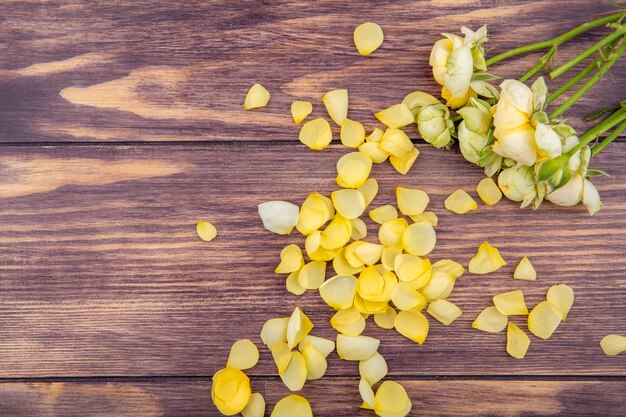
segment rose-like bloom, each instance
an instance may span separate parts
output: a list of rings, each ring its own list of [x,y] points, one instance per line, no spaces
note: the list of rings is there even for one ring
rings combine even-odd
[[[551,202],[560,206],[570,207],[579,203],[583,199],[584,179],[580,174],[576,174],[563,186],[547,194],[546,199]]]
[[[541,111],[545,103],[545,97],[548,92],[541,77],[531,88],[516,80],[505,80],[501,85],[501,94],[497,104],[493,107],[494,119],[494,136],[496,140],[493,146],[493,151],[502,156],[528,166],[541,161],[559,156],[563,152],[561,138],[552,127],[547,124],[549,118]]]
[[[466,160],[478,165],[489,144],[489,132],[492,120],[489,104],[481,100],[472,99],[471,104],[457,111],[463,117],[463,121],[458,125],[458,133],[459,145],[462,153]]]
[[[427,142],[438,148],[444,147],[450,143],[452,139],[450,131],[455,127],[449,116],[450,116],[449,109],[444,105],[440,103],[438,104],[433,104],[422,107],[418,114],[417,119],[418,128],[421,136]]]
[[[465,27],[460,30],[465,34],[465,38],[450,34],[442,34],[446,37],[436,42],[431,51],[429,62],[433,69],[433,76],[438,83],[443,86],[442,95],[447,101],[447,105],[452,108],[457,108],[466,104],[470,97],[475,95],[470,86],[475,68],[484,71],[486,70],[483,50],[481,46],[487,39],[486,25],[475,32]]]
[[[232,368],[225,368],[220,370],[213,376],[212,393],[212,400],[220,412],[225,415],[234,415],[241,412],[246,406],[250,400],[251,396],[251,391],[249,378],[240,370]]]
[[[498,185],[506,197],[513,201],[521,202],[536,194],[536,188],[535,177],[532,168],[524,165],[518,165],[516,166],[507,168],[501,171],[498,177]]]

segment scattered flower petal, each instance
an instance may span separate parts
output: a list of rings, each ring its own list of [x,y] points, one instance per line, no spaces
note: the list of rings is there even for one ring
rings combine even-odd
[[[322,99],[322,100],[331,118],[337,125],[341,126],[347,117],[348,109],[348,90],[344,89],[339,89],[328,92]]]
[[[403,218],[397,218],[399,219],[390,220],[382,224],[378,232],[378,238],[381,244],[388,246],[400,246],[402,243],[402,238],[405,232],[408,227],[408,222]]]
[[[519,263],[514,272],[514,279],[533,281],[536,280],[536,276],[537,276],[535,268],[527,257],[528,256],[524,256]]]
[[[551,286],[548,291],[546,299],[562,314],[562,320],[565,321],[568,314],[574,301],[574,293],[571,287],[564,284]]]
[[[319,289],[320,295],[325,302],[331,307],[338,310],[352,308],[355,291],[356,293],[357,280],[354,276],[349,275],[347,276],[336,276],[331,278],[322,284]]]
[[[374,314],[374,322],[380,327],[384,329],[393,329],[395,324],[395,319],[397,314],[394,308],[390,306],[388,306],[385,311],[386,312]]]
[[[297,125],[304,120],[312,111],[312,104],[307,101],[293,101],[291,107],[291,113],[294,120]]]
[[[363,194],[359,191],[355,189],[340,189],[342,190],[335,191],[331,194],[331,198],[338,214],[347,219],[354,219],[361,216],[366,207],[366,203]]]
[[[508,317],[502,314],[498,311],[496,307],[491,306],[484,309],[472,323],[472,327],[479,330],[491,333],[497,333],[503,330],[507,325],[508,321]]]
[[[301,286],[306,289],[318,289],[323,283],[325,279],[326,269],[326,262],[320,261],[311,261],[303,266],[300,270],[298,274],[298,281]]]
[[[407,104],[403,103],[399,103],[390,107],[375,114],[376,118],[380,121],[387,126],[391,128],[398,128],[406,126],[414,122],[414,117],[412,113]]]
[[[413,255],[420,256],[424,256],[430,253],[434,248],[436,241],[436,235],[434,229],[430,223],[422,222],[409,225],[404,232],[402,236],[402,246],[405,251]]]
[[[376,196],[378,192],[378,181],[374,178],[368,178],[362,185],[357,188],[363,195],[365,199],[366,206],[369,206]]]
[[[307,335],[300,343],[298,347],[301,352],[303,351],[305,345],[308,343],[312,344],[318,352],[322,354],[326,358],[335,348],[335,341],[311,335]]]
[[[500,313],[507,316],[512,315],[524,315],[528,314],[528,311],[525,302],[523,294],[521,290],[516,290],[511,292],[503,293],[499,294],[493,297],[493,301],[495,306]]]
[[[403,155],[399,157],[394,155],[389,155],[389,160],[391,164],[396,171],[402,175],[407,174],[419,155],[419,150],[414,147]]]
[[[296,227],[301,234],[308,235],[319,229],[325,223],[335,215],[335,212],[333,204],[330,198],[314,192],[313,194],[309,195],[302,204]]]
[[[292,244],[282,249],[280,254],[281,262],[276,268],[274,272],[282,274],[287,273],[291,273],[299,270],[304,264],[304,260],[301,249],[298,245]]]
[[[496,271],[501,267],[507,264],[500,255],[498,249],[492,246],[488,242],[484,242],[478,249],[477,254],[470,260],[468,268],[470,273],[477,274],[485,274]]]
[[[404,131],[396,128],[388,128],[384,133],[379,143],[379,148],[397,158],[401,158],[414,149],[416,149],[413,144]]]
[[[367,225],[361,218],[351,219],[352,229],[351,239],[357,241],[363,239],[367,236]]]
[[[372,357],[366,360],[359,362],[359,372],[362,378],[365,379],[370,386],[375,384],[387,375],[388,369],[386,362],[384,358],[380,353],[376,352]]]
[[[340,134],[340,139],[343,145],[349,147],[354,148],[358,148],[365,140],[365,130],[362,124],[356,121],[351,120],[346,118],[342,124]]]
[[[244,103],[244,109],[246,110],[263,107],[267,104],[270,98],[270,94],[261,84],[257,83],[251,87],[246,96]]]
[[[398,311],[394,324],[396,330],[402,335],[419,344],[423,344],[428,334],[429,328],[428,320],[421,312],[413,310]]]
[[[369,212],[369,217],[375,222],[382,225],[384,223],[388,221],[393,220],[398,218],[398,213],[395,207],[388,205],[384,205],[374,209]]]
[[[426,211],[418,215],[411,215],[409,216],[414,223],[418,223],[419,222],[424,221],[431,224],[435,228],[438,224],[438,218],[437,216],[434,212]]]
[[[408,282],[415,289],[419,289],[426,285],[430,279],[431,271],[431,264],[429,259],[425,259],[411,254],[401,254],[395,257],[394,270],[400,281]]]
[[[401,187],[396,187],[396,195],[398,207],[401,213],[407,216],[414,216],[422,214],[430,201],[428,195],[424,191],[417,189],[412,189]]]
[[[306,362],[302,354],[298,351],[292,351],[292,357],[287,367],[283,372],[279,374],[286,387],[291,391],[298,391],[302,389],[307,378],[307,369]]]
[[[320,245],[325,249],[331,250],[338,249],[346,245],[350,240],[353,234],[353,220],[347,219],[340,214],[338,212],[325,229],[325,230],[321,232]],[[354,190],[345,190],[349,192]]]
[[[371,337],[359,335],[357,336],[349,336],[341,334],[337,334],[336,349],[340,359],[351,361],[360,361],[369,359],[375,354],[379,346],[380,342],[379,340]]]
[[[484,203],[490,206],[494,205],[499,202],[502,197],[502,193],[501,191],[495,182],[491,177],[486,177],[481,180],[478,184],[476,189],[478,195]]]
[[[528,319],[528,327],[531,333],[540,338],[547,339],[551,336],[560,324],[562,317],[562,313],[558,311],[556,307],[547,301],[542,301],[533,308],[529,314]]]
[[[384,381],[378,389],[375,395],[375,413],[381,417],[403,417],[409,414],[412,404],[404,388],[396,382],[392,381]]]
[[[432,269],[435,270],[446,272],[457,278],[461,277],[465,272],[465,270],[462,265],[452,260],[448,259],[444,259],[436,262],[432,265]]]
[[[289,396],[282,398],[275,406],[270,417],[313,417],[313,415],[309,402],[303,397],[296,395],[289,395]]]
[[[260,393],[252,393],[250,400],[245,408],[241,411],[242,417],[263,417],[265,414],[265,410],[266,406],[265,401],[263,397]]]
[[[314,326],[308,317],[304,314],[300,308],[296,307],[293,312],[289,320],[287,330],[287,339],[289,348],[292,349],[312,330]]]
[[[255,344],[250,339],[240,339],[233,344],[231,348],[227,362],[227,367],[242,370],[248,369],[254,367],[258,361],[259,357],[259,353]]]
[[[395,306],[400,310],[421,310],[426,306],[427,302],[426,298],[408,283],[404,282],[400,282],[394,287],[391,299]]]
[[[271,232],[283,235],[289,235],[291,232],[298,222],[299,208],[297,205],[284,201],[268,201],[258,205],[258,213],[262,220],[265,228]]]
[[[306,380],[316,380],[322,378],[326,372],[327,368],[327,364],[325,356],[316,349],[313,344],[307,342],[301,352],[306,364],[307,373]]]
[[[298,278],[299,274],[299,271],[295,271],[290,273],[286,280],[286,289],[291,293],[295,295],[301,295],[305,293],[307,288],[302,287],[299,282]]]
[[[446,300],[435,300],[428,305],[427,311],[429,315],[437,320],[446,326],[450,325],[454,321],[462,314],[462,310],[454,304]]]
[[[373,52],[380,47],[384,39],[384,35],[382,29],[378,24],[371,22],[366,22],[356,27],[354,31],[353,37],[355,45],[359,53],[364,56],[368,56]]]
[[[454,286],[456,278],[450,273],[440,270],[431,270],[430,278],[425,286],[419,291],[429,300],[445,299],[449,296]]]
[[[299,140],[308,147],[313,150],[321,150],[327,147],[332,140],[332,133],[329,122],[322,118],[316,118],[305,123],[302,127],[299,134]]]
[[[330,321],[331,326],[339,332],[349,336],[356,336],[362,333],[366,326],[365,320],[359,311],[356,308],[352,307],[351,308],[337,311],[331,318]]]
[[[509,355],[517,359],[521,359],[525,356],[527,351],[530,344],[530,340],[528,336],[520,329],[516,325],[512,323],[508,323],[507,334],[507,341],[506,350]]]
[[[620,335],[612,334],[606,336],[601,340],[600,344],[602,349],[606,355],[611,356],[615,356],[625,351],[626,351],[626,337]]]
[[[340,158],[337,163],[337,170],[338,174],[336,180],[341,187],[348,188],[357,188],[364,184],[368,178],[372,167],[372,161],[370,157],[363,153],[359,152],[353,152],[345,155]]]
[[[285,317],[286,318],[276,318],[268,320],[264,323],[260,335],[262,341],[269,349],[275,344],[280,342],[287,343],[287,329],[289,318]]]
[[[214,225],[208,222],[204,221],[199,221],[196,226],[196,231],[199,237],[203,240],[208,242],[213,240],[217,235],[217,230]]]
[[[457,189],[444,201],[445,208],[457,214],[464,214],[470,211],[474,210],[478,208],[476,201],[468,194],[463,190]]]
[[[273,359],[277,367],[279,374],[284,372],[290,364],[292,357],[292,351],[289,347],[287,343],[282,342],[278,342],[273,345],[270,349]]]
[[[362,404],[361,408],[374,409],[375,405],[375,396],[371,386],[365,378],[361,378],[359,384],[359,392],[363,401],[363,406]]]

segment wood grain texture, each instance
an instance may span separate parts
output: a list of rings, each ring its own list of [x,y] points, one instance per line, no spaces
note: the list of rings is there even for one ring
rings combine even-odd
[[[535,381],[513,380],[503,381],[429,380],[401,380],[414,404],[411,415],[484,417],[491,416],[513,417],[532,416],[623,416],[626,383],[622,381],[603,381],[590,379],[582,381]],[[210,379],[179,380],[159,380],[155,381],[125,382],[114,381],[96,382],[68,382],[0,383],[0,411],[3,415],[19,417],[25,416],[62,417],[78,416],[85,417],[109,416],[124,417],[138,415],[145,417],[167,416],[172,417],[215,417],[220,415],[210,401]],[[361,401],[358,391],[358,381],[354,378],[331,378],[308,383],[300,394],[309,399],[315,416],[351,417],[373,415],[372,411],[358,410]],[[289,393],[280,380],[252,378],[251,384],[254,391],[260,392],[265,396],[268,417],[276,401]]]
[[[299,298],[286,293],[283,276],[273,274],[280,249],[288,243],[304,244],[301,235],[277,236],[264,230],[256,212],[257,203],[280,198],[299,203],[312,191],[328,193],[335,189],[335,161],[348,150],[339,146],[316,153],[301,145],[240,143],[202,146],[86,147],[0,147],[0,189],[6,190],[0,202],[0,265],[4,298],[0,306],[0,339],[12,342],[0,344],[0,375],[7,377],[118,375],[211,375],[224,364],[232,341],[246,336],[257,342],[262,323],[269,318],[288,315],[296,305],[312,316],[317,334],[333,338],[335,333],[328,323],[331,313],[314,291]],[[498,247],[509,264],[490,277],[463,276],[451,297],[466,313],[448,329],[433,321],[428,341],[421,347],[391,331],[385,332],[370,324],[365,333],[382,338],[381,352],[388,358],[391,375],[626,375],[625,357],[607,358],[598,345],[604,335],[625,330],[626,263],[623,214],[626,207],[626,184],[606,177],[597,181],[606,207],[591,219],[582,206],[568,209],[545,204],[539,211],[522,210],[507,200],[460,217],[444,210],[442,201],[459,186],[475,196],[474,186],[482,176],[481,170],[465,162],[459,153],[420,146],[421,155],[409,175],[402,177],[387,164],[375,166],[373,174],[380,182],[380,192],[372,207],[394,202],[396,185],[421,188],[431,195],[430,208],[439,215],[438,244],[431,256],[433,260],[450,257],[466,265],[484,239]],[[576,291],[576,303],[568,319],[548,342],[533,338],[528,357],[519,362],[504,352],[505,334],[490,335],[470,329],[470,324],[496,293],[522,288],[531,307],[545,297],[548,286],[565,282]],[[626,145],[614,144],[609,157],[602,154],[594,165],[621,178],[626,172]],[[510,278],[517,262],[524,254],[530,257],[540,273],[537,282],[521,282]],[[212,243],[201,242],[195,234],[195,222],[201,219],[213,221],[220,233]],[[353,365],[331,357],[329,375],[355,375]],[[268,350],[261,349],[263,362],[251,374],[274,375]],[[95,172],[75,166],[77,160]],[[38,189],[31,184],[55,184]]]
[[[550,38],[582,22],[615,10],[606,0],[511,1],[451,1],[447,0],[362,2],[246,1],[231,2],[196,0],[183,2],[147,1],[86,2],[75,0],[52,2],[13,0],[0,3],[0,46],[0,142],[117,141],[187,141],[296,139],[298,131],[289,114],[290,103],[297,98],[314,101],[314,116],[326,115],[319,100],[328,89],[348,88],[350,92],[350,117],[364,123],[369,129],[379,125],[372,113],[400,101],[407,93],[418,89],[439,94],[427,64],[430,49],[442,32],[456,32],[462,24],[475,28],[486,23],[492,36],[487,48],[491,55],[515,46]],[[605,104],[619,102],[626,87],[623,77],[607,77],[565,117],[578,129],[588,126],[579,117]],[[352,43],[352,30],[365,19],[379,22],[386,32],[383,47],[370,57],[361,57]],[[261,111],[243,112],[241,108],[247,90],[255,81],[263,84],[273,93],[269,107]],[[492,70],[497,75],[518,77],[536,55],[513,60]],[[560,47],[558,63],[579,52],[581,47],[572,44]],[[581,44],[587,46],[601,38],[603,29],[581,37]],[[620,62],[613,73],[623,73],[626,64]],[[559,86],[565,80],[557,79],[552,86]]]

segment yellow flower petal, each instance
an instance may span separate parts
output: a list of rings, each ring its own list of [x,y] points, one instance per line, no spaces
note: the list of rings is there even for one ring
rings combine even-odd
[[[361,397],[363,401],[363,406],[362,404],[361,408],[374,409],[375,405],[375,396],[370,384],[363,378],[361,378],[359,384],[359,390]]]
[[[465,270],[462,265],[452,260],[448,259],[443,259],[432,264],[432,269],[435,270],[446,272],[450,274],[456,278],[458,278],[464,274]]]
[[[340,139],[343,145],[349,147],[353,148],[357,148],[364,142],[365,138],[365,130],[362,124],[356,121],[351,120],[346,118],[342,124],[340,134]]]
[[[359,372],[362,378],[366,380],[369,385],[373,385],[375,384],[387,375],[388,369],[386,362],[384,358],[380,353],[376,352],[372,357],[366,360],[359,362]]]
[[[292,359],[292,351],[289,347],[287,343],[282,342],[278,342],[273,345],[270,349],[273,359],[277,367],[279,374],[284,372],[288,367]]]
[[[305,101],[293,101],[291,107],[291,113],[294,120],[297,125],[306,118],[312,111],[312,103]]]
[[[263,107],[267,104],[270,98],[270,93],[260,84],[256,82],[249,90],[246,96],[244,103],[244,109],[246,110]]]
[[[331,326],[339,332],[349,336],[356,336],[362,333],[365,328],[365,320],[359,311],[356,308],[352,307],[351,308],[337,311],[331,318],[330,321]]]
[[[422,214],[430,201],[428,195],[424,191],[417,189],[413,189],[401,187],[396,187],[396,195],[398,207],[401,213],[407,216],[413,216]]]
[[[339,248],[335,249],[327,249],[322,247],[322,233],[319,231],[315,231],[308,235],[305,240],[305,250],[310,258],[315,261],[330,261],[335,257],[339,250]],[[327,241],[324,243],[329,244],[329,242]]]
[[[331,194],[331,198],[338,214],[347,219],[354,219],[361,216],[366,206],[365,200],[363,195],[360,191],[353,189],[343,189],[341,190],[335,191]]]
[[[369,212],[369,217],[375,222],[382,225],[384,223],[388,221],[393,220],[398,218],[398,213],[395,207],[388,205],[384,205],[374,209]]]
[[[220,412],[225,415],[233,415],[242,411],[249,402],[252,394],[251,391],[249,378],[240,370],[232,368],[224,368],[215,373],[212,379],[212,398],[213,402]]]
[[[265,414],[265,410],[266,406],[265,401],[263,397],[260,393],[252,393],[250,400],[245,408],[241,411],[242,417],[263,417]]]
[[[302,235],[308,235],[319,229],[325,223],[335,215],[335,211],[331,199],[317,193],[313,193],[306,198],[301,207],[297,225],[295,226]]]
[[[503,330],[506,326],[508,322],[507,316],[501,314],[493,305],[484,309],[477,317],[472,324],[472,327],[479,330],[492,333],[497,333]]]
[[[304,314],[300,308],[296,307],[291,315],[288,323],[287,332],[287,339],[289,348],[292,349],[312,330],[314,326],[308,317]]]
[[[519,263],[514,272],[514,277],[515,279],[532,281],[536,280],[536,271],[527,256],[524,256]]]
[[[318,119],[310,120],[303,125],[299,134],[299,140],[311,149],[316,150],[320,150],[326,148],[332,140],[332,133],[329,122],[322,118],[316,118]]]
[[[227,362],[227,367],[242,370],[248,369],[254,367],[258,361],[259,357],[259,353],[255,344],[250,339],[239,339],[232,345]]]
[[[290,273],[286,280],[286,289],[291,293],[295,295],[303,295],[307,288],[302,287],[299,282],[298,278],[299,274],[299,270]]]
[[[412,309],[421,310],[426,306],[427,302],[425,297],[408,283],[404,282],[400,282],[394,287],[391,299],[395,306],[400,310],[414,310]]]
[[[352,242],[345,247],[344,255],[349,265],[355,268],[363,269],[364,265],[363,261],[357,256],[355,252],[357,248],[366,242],[360,241],[355,241],[357,242]]]
[[[323,283],[325,279],[326,267],[326,262],[320,261],[311,261],[303,266],[300,270],[298,274],[298,281],[301,286],[306,289],[318,289]]]
[[[336,180],[341,187],[348,188],[357,188],[364,184],[368,178],[372,167],[372,161],[370,157],[363,153],[359,152],[353,152],[345,155],[340,158],[337,163],[337,170],[338,174]]]
[[[289,318],[285,317],[286,318],[276,318],[268,320],[264,323],[260,335],[262,341],[269,349],[275,344],[280,342],[287,343],[287,329]]]
[[[612,334],[606,336],[601,340],[600,344],[602,349],[606,355],[611,356],[615,356],[625,351],[626,351],[626,337],[620,335]]]
[[[280,254],[281,262],[276,268],[274,272],[283,274],[292,272],[297,271],[304,265],[304,261],[301,249],[298,245],[292,244],[282,249]]]
[[[292,357],[287,368],[283,372],[279,374],[286,387],[291,391],[298,391],[302,389],[307,378],[307,371],[306,362],[302,354],[298,351],[292,351]]]
[[[284,201],[268,201],[258,205],[258,213],[262,220],[264,227],[271,232],[283,235],[289,235],[298,222],[299,208],[297,205]]]
[[[347,219],[340,214],[338,212],[325,229],[325,230],[321,232],[320,245],[325,249],[331,250],[340,248],[346,245],[351,239],[353,231],[352,220]],[[349,192],[353,190],[345,190]]]
[[[379,164],[383,162],[391,155],[385,151],[381,149],[378,142],[369,141],[359,146],[359,151],[367,155],[372,159],[373,163]]]
[[[507,341],[506,350],[509,355],[515,358],[520,359],[525,356],[527,351],[530,344],[530,340],[528,336],[520,329],[516,325],[512,323],[508,323],[507,334]]]
[[[382,254],[383,245],[367,242],[363,242],[354,249],[355,255],[366,265],[370,266],[375,264],[379,261]]]
[[[454,304],[446,300],[435,300],[428,305],[427,311],[429,315],[437,320],[446,326],[450,325],[454,321],[462,314],[462,310]]]
[[[470,260],[468,268],[470,273],[477,274],[485,274],[496,271],[501,267],[507,264],[505,260],[501,257],[497,248],[491,246],[488,242],[484,242],[478,249],[477,254]]]
[[[363,239],[367,236],[367,225],[361,218],[351,219],[352,229],[351,239],[357,241]]]
[[[391,128],[398,128],[406,126],[414,122],[415,120],[413,115],[408,106],[404,103],[399,103],[390,107],[375,114],[376,118],[380,121],[387,126]]]
[[[484,203],[490,206],[494,205],[499,202],[502,197],[502,193],[501,191],[495,182],[491,177],[487,177],[482,179],[478,184],[476,190],[479,196]]]
[[[384,313],[378,313],[374,315],[374,322],[380,327],[384,329],[393,329],[395,320],[397,314],[394,308],[389,305]]]
[[[359,260],[360,266],[356,267],[352,266],[348,261],[345,256],[346,249],[342,248],[337,255],[333,260],[333,268],[337,275],[355,275],[363,269],[364,265]]]
[[[445,208],[457,214],[464,214],[470,211],[474,210],[478,208],[476,201],[468,194],[464,191],[460,189],[456,189],[444,202]]]
[[[378,192],[378,184],[376,178],[368,178],[362,185],[357,188],[362,193],[365,199],[366,206],[369,206],[376,196]]]
[[[331,118],[337,125],[341,126],[344,121],[347,117],[348,109],[348,90],[344,89],[338,89],[328,92],[322,99],[322,100]]]
[[[304,347],[301,352],[306,364],[307,373],[306,380],[314,380],[322,378],[326,372],[327,368],[327,364],[326,359],[311,343],[307,343]]]
[[[429,259],[424,259],[414,255],[408,254],[402,254],[395,257],[394,270],[399,280],[406,282],[411,284],[412,288],[416,289],[420,289],[429,281],[431,272],[431,264]]]
[[[393,219],[382,224],[378,232],[378,236],[380,243],[386,246],[398,246],[402,244],[402,238],[404,234],[408,227],[408,222],[403,218]]]
[[[384,133],[379,143],[379,148],[397,158],[401,158],[414,149],[416,149],[413,144],[404,131],[394,128],[388,128]]]
[[[332,308],[340,310],[352,307],[357,284],[357,279],[351,275],[346,276],[336,276],[331,278],[322,284],[319,289],[320,295],[325,302]]]
[[[404,388],[396,382],[392,381],[384,381],[378,389],[375,395],[375,413],[381,417],[403,417],[409,414],[412,404]]]
[[[217,230],[214,225],[208,222],[204,221],[199,221],[196,226],[196,231],[199,237],[203,240],[208,242],[214,239],[217,235]]]
[[[335,349],[335,341],[311,335],[307,335],[300,343],[298,347],[301,352],[303,351],[305,345],[308,343],[312,344],[319,353],[325,358]]]
[[[428,320],[421,312],[414,310],[406,310],[398,312],[394,324],[395,328],[400,334],[421,345],[425,340],[428,334],[429,328]]]
[[[422,107],[432,104],[438,104],[441,102],[431,95],[420,91],[416,91],[408,94],[402,101],[408,106],[412,113],[415,118]]]
[[[419,150],[413,146],[408,152],[399,157],[394,155],[390,155],[389,160],[391,164],[396,171],[402,175],[407,174],[419,155]]]
[[[409,216],[414,223],[418,223],[419,222],[424,221],[431,224],[435,228],[438,224],[438,219],[437,215],[433,212],[426,211],[418,215],[411,215]]]
[[[560,324],[562,317],[562,313],[558,311],[556,307],[547,301],[542,301],[533,308],[529,314],[528,319],[528,327],[531,333],[540,338],[547,339],[551,336]]]
[[[429,300],[444,299],[449,296],[454,286],[456,278],[454,276],[447,272],[439,270],[432,270],[431,273],[430,278],[425,286],[419,291]]]
[[[395,266],[395,260],[402,252],[402,248],[397,246],[384,246],[381,256],[381,262],[387,270],[394,270]]]
[[[337,334],[336,347],[337,353],[342,360],[355,361],[367,360],[375,354],[379,346],[380,342],[379,340],[371,337],[359,335],[357,336],[349,336],[341,334]]]
[[[405,251],[413,255],[420,256],[424,256],[430,253],[433,249],[436,243],[436,235],[431,223],[421,222],[409,225],[404,232],[402,236],[402,246]]]
[[[296,395],[290,395],[280,400],[275,406],[270,417],[313,417],[313,415],[309,402],[303,397]]]
[[[370,135],[366,137],[366,142],[379,142],[381,139],[384,133],[384,131],[378,128],[374,128],[374,129]]]
[[[551,303],[562,315],[562,320],[565,321],[568,314],[574,301],[574,293],[572,288],[564,284],[556,285],[550,287],[547,293],[547,301]]]
[[[365,300],[376,302],[387,302],[390,300],[393,289],[397,283],[397,279],[392,272],[388,272],[381,274],[374,266],[370,266],[363,269],[360,274],[357,283],[357,294]]]
[[[367,56],[380,47],[384,39],[384,35],[382,29],[378,24],[371,22],[366,22],[356,27],[354,31],[353,37],[355,45],[359,53],[364,56]]]
[[[528,313],[523,294],[521,290],[517,290],[509,292],[503,293],[494,296],[493,301],[495,306],[500,313],[507,316],[512,315],[526,315]]]

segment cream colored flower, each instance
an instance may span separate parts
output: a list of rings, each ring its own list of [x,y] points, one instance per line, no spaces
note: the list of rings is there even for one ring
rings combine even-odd
[[[422,107],[417,116],[417,123],[420,134],[425,141],[437,148],[441,148],[447,146],[452,140],[450,131],[454,128],[454,124],[450,119],[450,113],[448,108],[444,105],[440,103],[438,104],[433,104]]]
[[[464,118],[458,126],[458,137],[460,149],[466,160],[485,168],[485,173],[488,177],[494,174],[502,167],[502,157],[494,153],[492,149],[493,136],[491,131],[492,119],[491,108],[488,103],[482,100],[471,98],[469,104],[457,111]]]
[[[498,177],[498,185],[506,197],[513,201],[522,202],[522,208],[528,205],[538,197],[537,185],[535,180],[535,176],[532,168],[524,165],[512,166],[501,171]]]

